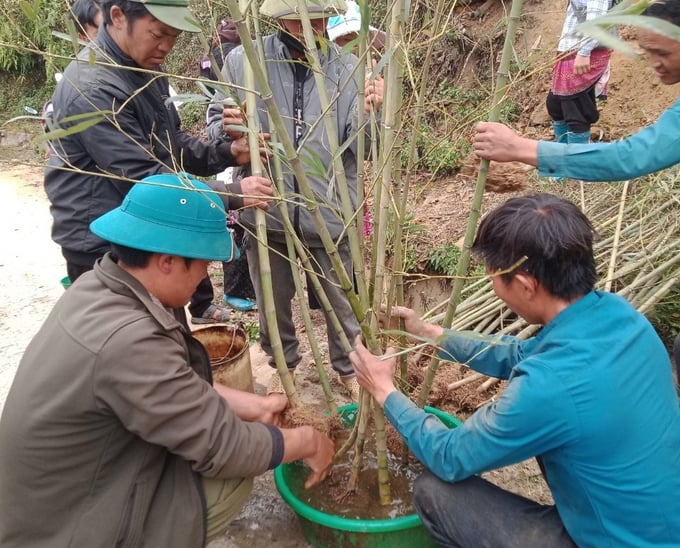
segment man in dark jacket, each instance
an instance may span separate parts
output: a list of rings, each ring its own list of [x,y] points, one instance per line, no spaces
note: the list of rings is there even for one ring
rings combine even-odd
[[[52,132],[58,128],[76,130],[72,134],[56,133],[45,174],[45,186],[54,220],[51,237],[60,245],[67,264],[68,276],[74,281],[108,250],[108,244],[90,232],[89,223],[98,216],[118,206],[136,181],[156,173],[184,171],[203,176],[216,174],[225,168],[250,161],[246,140],[204,142],[181,131],[179,117],[168,95],[168,79],[158,73],[165,58],[172,49],[181,31],[198,32],[200,28],[187,8],[188,0],[107,0],[101,3],[104,23],[98,35],[66,69],[53,97]],[[229,320],[229,311],[212,304],[213,290],[208,277],[200,283],[190,305],[192,320],[197,323]],[[253,195],[261,194],[268,181],[260,178],[249,178],[231,192]]]
[[[312,469],[307,486],[323,481],[330,469],[334,453],[332,441],[309,426],[285,430],[275,426],[288,401],[284,395],[260,396],[213,383],[207,350],[191,335],[182,310],[197,284],[205,277],[209,260],[226,260],[233,255],[233,244],[219,196],[203,184],[187,176],[161,174],[145,178],[131,189],[120,206],[91,223],[92,232],[110,244],[112,249],[66,291],[24,353],[4,407],[0,429],[0,545],[5,548],[146,546],[156,548],[198,548],[223,533],[252,490],[252,477],[283,463],[303,458]]]

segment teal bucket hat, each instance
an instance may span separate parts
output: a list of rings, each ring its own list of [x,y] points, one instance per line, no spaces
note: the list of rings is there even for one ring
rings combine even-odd
[[[133,2],[142,3],[151,15],[163,23],[176,29],[184,31],[197,33],[202,31],[201,26],[189,9],[189,0],[132,0]]]
[[[202,260],[228,261],[234,259],[235,249],[232,233],[227,227],[227,221],[221,198],[205,184],[184,173],[176,174],[160,174],[147,177],[136,183],[128,193],[120,206],[96,219],[89,226],[93,233],[108,242],[140,250]]]

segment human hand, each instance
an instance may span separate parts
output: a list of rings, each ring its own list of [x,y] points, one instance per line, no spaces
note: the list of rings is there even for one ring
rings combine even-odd
[[[380,109],[383,103],[384,97],[384,79],[380,76],[376,76],[373,80],[367,75],[365,82],[365,100],[364,107],[366,112],[369,113],[373,108],[376,110]]]
[[[503,124],[490,122],[480,122],[476,127],[476,133],[474,139],[474,151],[478,157],[499,162],[519,161],[533,166],[537,165],[538,148],[537,141],[521,137],[514,130]]]
[[[368,390],[378,404],[382,407],[388,395],[396,390],[393,380],[396,364],[396,359],[388,356],[394,353],[394,348],[388,348],[385,355],[381,357],[373,355],[362,343],[359,335],[355,341],[354,350],[348,355],[353,365],[357,380],[361,386]]]
[[[575,57],[573,67],[573,73],[576,75],[580,75],[588,73],[591,69],[590,60],[590,56],[584,56],[577,54]]]
[[[241,194],[243,198],[244,207],[257,207],[264,210],[268,210],[268,199],[273,196],[273,190],[271,181],[263,177],[255,176],[250,176],[241,180]]]
[[[236,140],[244,136],[244,132],[242,128],[245,127],[244,112],[240,107],[227,104],[225,104],[223,108],[222,120],[223,130],[232,140]]]
[[[385,307],[381,312],[379,320],[384,329],[395,330],[402,330],[401,322],[403,322],[403,329],[415,339],[420,340],[429,338],[433,339],[439,336],[443,332],[443,328],[425,321],[420,318],[416,311],[407,307],[399,306],[393,306],[390,310],[390,315],[387,316]]]
[[[312,450],[312,454],[303,460],[312,470],[305,483],[305,488],[308,489],[321,482],[327,477],[330,472],[333,462],[335,451],[334,445],[330,438],[318,431],[312,429],[311,444]],[[306,429],[312,427],[302,427]]]
[[[273,393],[263,397],[263,400],[261,408],[261,416],[257,420],[260,422],[277,426],[282,426],[282,414],[288,406],[289,402],[287,397],[285,394],[277,393]]]

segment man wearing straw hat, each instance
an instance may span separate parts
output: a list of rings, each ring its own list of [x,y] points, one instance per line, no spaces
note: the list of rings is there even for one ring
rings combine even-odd
[[[203,177],[221,172],[228,166],[247,163],[250,157],[246,141],[220,139],[207,143],[181,131],[178,114],[169,96],[168,78],[163,75],[162,63],[173,48],[182,31],[197,32],[202,30],[188,9],[188,0],[105,0],[101,2],[103,23],[96,37],[65,70],[53,96],[49,130],[54,135],[44,181],[53,219],[52,238],[61,247],[71,282],[92,268],[96,260],[106,252],[108,244],[88,230],[91,220],[119,205],[136,180],[155,173],[187,171]],[[194,324],[230,320],[230,311],[213,303],[213,288],[207,276],[192,298],[189,308]],[[260,195],[269,182],[261,178],[248,178],[230,190],[235,194]]]
[[[209,358],[201,343],[190,335],[183,309],[198,283],[206,276],[208,261],[230,260],[235,251],[220,197],[202,183],[182,174],[150,176],[133,187],[120,206],[91,223],[92,232],[111,244],[112,250],[62,296],[24,353],[5,404],[0,427],[0,545],[6,548],[73,546],[142,546],[170,548],[201,547],[224,532],[249,496],[253,477],[284,462],[304,459],[311,468],[308,487],[324,479],[329,471],[334,453],[332,441],[309,426],[283,430],[275,426],[288,401],[281,395],[260,396],[212,383]]]
[[[414,505],[433,538],[443,546],[569,547],[576,546],[611,547],[680,546],[680,513],[677,506],[680,489],[680,408],[671,380],[671,370],[666,349],[648,320],[619,295],[593,290],[597,276],[592,248],[594,229],[577,205],[548,193],[513,198],[489,213],[480,223],[472,249],[485,261],[496,295],[527,322],[544,326],[536,336],[525,340],[508,335],[489,336],[446,329],[424,321],[411,309],[396,306],[391,312],[392,320],[402,320],[406,332],[435,345],[442,359],[469,365],[474,370],[509,381],[500,396],[479,409],[458,428],[450,430],[426,413],[395,388],[393,378],[396,362],[390,349],[384,359],[373,356],[358,340],[352,358],[359,381],[375,398],[416,456],[429,469],[414,483]],[[509,492],[482,478],[478,474],[535,457],[555,500],[548,506]]]
[[[358,210],[357,164],[362,161],[370,146],[370,124],[366,124],[366,151],[357,151],[358,111],[362,107],[368,112],[381,107],[383,100],[383,82],[381,78],[367,79],[364,105],[358,103],[360,79],[366,76],[355,55],[342,52],[325,38],[327,17],[345,13],[345,0],[305,1],[317,43],[319,58],[337,132],[338,151],[330,149],[315,77],[307,60],[298,0],[264,0],[259,13],[275,20],[279,30],[262,40],[267,76],[274,100],[285,122],[287,131],[303,163],[312,164],[306,171],[317,205],[347,272],[352,275],[352,263],[342,211],[339,185],[332,168],[335,153],[341,154],[352,210]],[[353,340],[360,328],[346,295],[340,286],[310,210],[291,167],[283,164],[280,173],[273,173],[273,179],[281,179],[289,217],[298,236],[307,247],[323,289],[349,340]],[[278,327],[288,368],[292,373],[301,360],[297,335],[292,317],[291,304],[295,291],[292,269],[288,256],[281,211],[272,207],[267,215],[267,233],[271,270],[276,273],[272,280]],[[325,310],[330,363],[354,400],[358,399],[359,389],[349,358]],[[238,109],[221,106],[225,95],[219,91],[209,110],[209,134],[214,137],[223,136],[240,116]],[[227,57],[222,72],[225,82],[243,86],[246,82],[244,64],[245,54],[242,46],[231,51]],[[246,253],[258,303],[262,303],[263,291],[260,276],[257,243],[254,237],[246,236]],[[267,319],[261,305],[259,314],[262,347],[269,355],[273,354]],[[266,104],[258,97],[257,110],[261,131],[271,133]],[[254,215],[246,211],[241,216],[241,223],[252,233],[255,225]],[[274,371],[269,388],[270,392],[284,392],[278,373]],[[233,89],[242,103],[246,96],[242,89]],[[242,167],[236,179],[244,174]]]

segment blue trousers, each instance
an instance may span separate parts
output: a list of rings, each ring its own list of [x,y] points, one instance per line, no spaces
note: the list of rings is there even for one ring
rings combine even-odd
[[[424,472],[414,483],[413,504],[425,527],[436,542],[447,547],[480,548],[534,548],[559,548],[576,546],[564,527],[555,506],[544,505],[507,491],[481,478],[474,476],[456,483],[444,482],[429,472]]]

